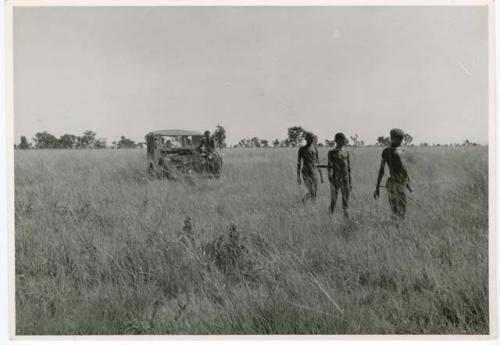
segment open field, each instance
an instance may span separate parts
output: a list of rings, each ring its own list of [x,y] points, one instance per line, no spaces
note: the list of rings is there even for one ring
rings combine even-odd
[[[146,158],[143,150],[48,151],[15,151],[16,324],[17,334],[390,334],[488,334],[488,213],[487,148],[415,148],[406,149],[415,191],[410,197],[407,221],[399,229],[392,225],[384,189],[378,202],[372,198],[382,148],[351,148],[354,188],[351,203],[351,221],[345,222],[338,211],[332,218],[328,213],[329,187],[327,182],[321,185],[316,205],[300,203],[306,189],[296,184],[296,149],[229,149],[224,152],[224,170],[220,180],[199,180],[193,185],[148,179],[146,175]],[[324,147],[319,156],[327,157]]]

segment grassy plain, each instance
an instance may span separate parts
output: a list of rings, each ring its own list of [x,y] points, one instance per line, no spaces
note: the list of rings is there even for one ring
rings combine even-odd
[[[415,189],[409,202],[407,221],[399,229],[391,224],[385,190],[377,202],[372,197],[381,148],[351,148],[354,188],[351,203],[351,222],[344,221],[339,211],[332,217],[328,214],[329,192],[328,182],[321,185],[316,205],[300,203],[306,191],[296,183],[296,149],[228,149],[223,152],[224,170],[220,180],[199,180],[193,185],[148,179],[145,152],[141,150],[38,150],[15,152],[15,214],[16,334],[419,334],[488,334],[488,212],[487,147],[406,149]],[[324,147],[319,155],[327,157]]]

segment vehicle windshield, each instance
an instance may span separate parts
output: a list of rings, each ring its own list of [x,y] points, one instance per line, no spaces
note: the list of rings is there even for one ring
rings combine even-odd
[[[195,148],[200,142],[198,136],[156,136],[155,139],[157,143],[158,147],[170,149],[181,148]]]

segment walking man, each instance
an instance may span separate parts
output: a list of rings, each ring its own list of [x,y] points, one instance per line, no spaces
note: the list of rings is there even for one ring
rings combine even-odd
[[[347,140],[343,133],[337,133],[335,136],[336,147],[328,152],[328,176],[330,184],[331,197],[331,201],[329,209],[332,214],[333,214],[336,204],[339,191],[341,192],[342,198],[342,207],[344,216],[348,218],[348,209],[349,193],[352,189],[351,169],[349,152],[345,151],[345,147]]]
[[[400,146],[403,140],[404,132],[400,129],[392,129],[390,132],[391,145],[383,150],[374,196],[375,199],[378,199],[380,194],[380,184],[385,172],[385,164],[388,164],[390,175],[386,183],[386,187],[390,206],[392,213],[392,219],[398,221],[405,218],[407,201],[406,196],[405,189],[408,189],[412,193],[413,191],[410,185],[410,179],[406,165],[403,158],[403,152]]]
[[[301,175],[308,192],[302,200],[304,202],[309,199],[314,201],[317,195],[318,181],[318,177],[317,170],[320,170],[317,166],[318,162],[318,156],[316,147],[314,145],[314,135],[309,132],[305,132],[306,145],[300,147],[298,151],[297,170],[297,181],[300,186],[301,184]]]

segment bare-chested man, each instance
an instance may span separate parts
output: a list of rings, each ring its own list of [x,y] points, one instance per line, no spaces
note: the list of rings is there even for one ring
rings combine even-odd
[[[303,199],[303,201],[310,199],[315,200],[317,195],[318,181],[318,174],[319,168],[317,167],[318,163],[318,156],[317,149],[314,144],[314,134],[307,132],[305,135],[306,145],[299,147],[297,165],[297,181],[300,186],[301,184],[301,175],[308,192]]]
[[[391,145],[383,150],[382,157],[377,180],[376,188],[374,194],[374,198],[378,200],[380,193],[380,184],[384,175],[385,169],[385,164],[387,164],[389,168],[390,176],[387,180],[386,187],[388,193],[388,197],[392,212],[392,218],[395,220],[401,220],[405,217],[407,201],[406,198],[405,188],[412,192],[408,170],[404,161],[403,152],[400,146],[403,140],[404,132],[400,129],[392,129],[390,132]]]
[[[345,135],[342,133],[337,133],[335,136],[336,147],[328,152],[328,175],[330,183],[331,195],[331,203],[329,209],[332,214],[335,208],[339,191],[342,193],[342,203],[343,213],[345,217],[348,217],[348,209],[349,193],[352,189],[352,185],[350,161],[349,153],[344,149],[347,141]]]

